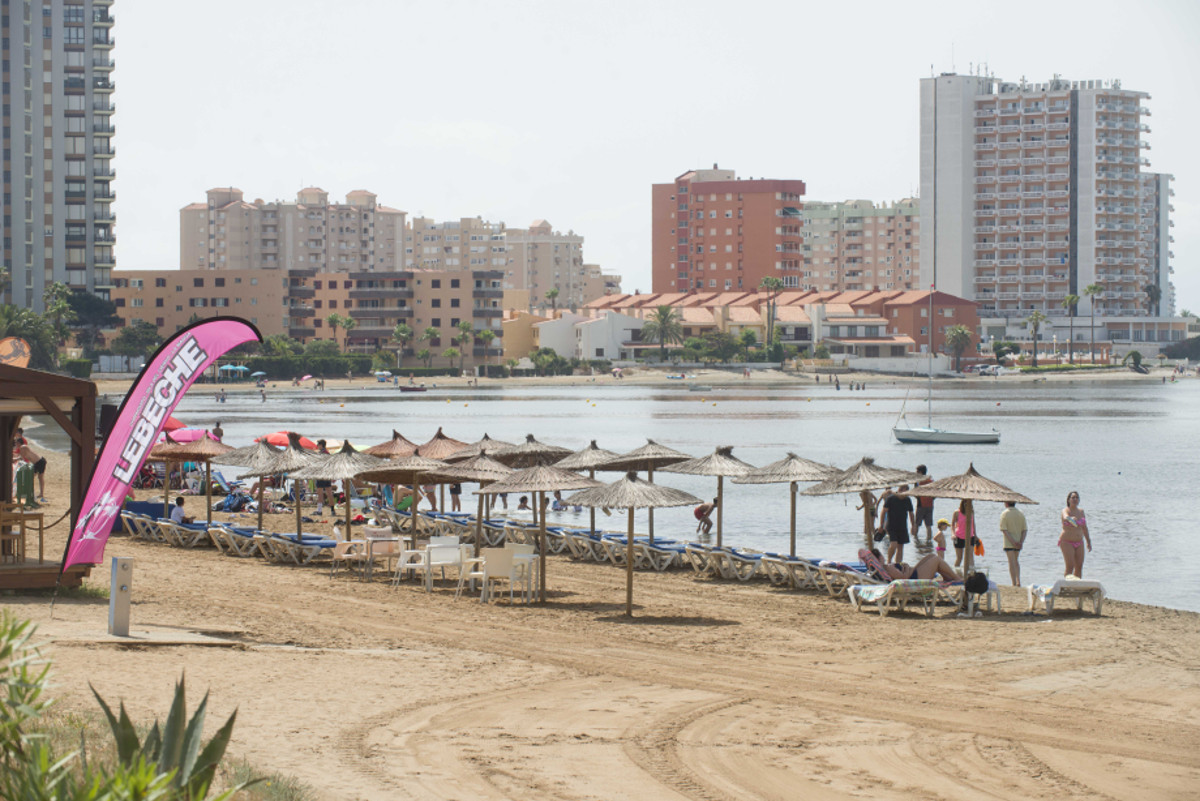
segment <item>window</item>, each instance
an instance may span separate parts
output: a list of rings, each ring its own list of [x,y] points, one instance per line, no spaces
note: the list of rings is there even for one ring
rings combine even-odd
[[[160,317],[156,317],[155,320],[155,324],[156,326],[161,328],[164,324],[164,318]]]
[[[451,288],[460,288],[460,279],[455,278],[450,280],[450,284]],[[456,301],[451,305],[457,305]]]
[[[214,278],[214,285],[217,287],[225,287],[225,278],[221,277]]]
[[[319,299],[315,300],[314,301],[314,308],[317,309],[321,309],[323,301]]]
[[[431,301],[431,306],[435,308],[441,308],[441,298],[433,298]]]
[[[193,286],[198,288],[204,286],[204,278],[193,278]]]
[[[160,297],[155,299],[155,306],[161,309],[164,305],[164,299]]]
[[[441,318],[431,318],[431,326],[437,328],[441,326]]]
[[[166,288],[166,279],[161,277],[155,279],[155,287],[162,288]]]
[[[343,282],[343,288],[348,290],[353,288],[353,282],[348,280]]]
[[[338,308],[338,301],[333,299],[329,300],[329,307],[330,309],[334,309]]]
[[[441,288],[441,279],[431,279],[431,288],[437,289]]]
[[[320,280],[315,280],[314,283],[314,289],[317,290],[321,290],[322,288],[322,281]]]
[[[460,307],[460,299],[456,298],[452,298],[449,305],[453,308],[457,308]]]

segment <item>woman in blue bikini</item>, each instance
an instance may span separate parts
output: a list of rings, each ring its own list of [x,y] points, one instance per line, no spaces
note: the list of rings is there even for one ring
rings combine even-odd
[[[1065,576],[1070,577],[1081,578],[1085,555],[1084,546],[1086,542],[1086,552],[1092,549],[1085,513],[1079,506],[1080,497],[1078,492],[1072,491],[1067,495],[1066,506],[1061,513],[1062,525],[1062,532],[1058,543],[1065,559]]]

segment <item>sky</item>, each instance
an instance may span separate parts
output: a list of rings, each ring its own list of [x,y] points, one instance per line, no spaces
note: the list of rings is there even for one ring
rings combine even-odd
[[[1174,280],[1178,307],[1200,311],[1200,150],[1195,145],[1200,127],[1200,4],[1192,2],[1008,2],[995,7],[949,2],[664,1],[646,2],[340,0],[207,0],[201,5],[149,0],[115,2],[117,261],[119,269],[171,269],[179,265],[179,209],[218,186],[238,186],[248,199],[293,200],[301,187],[320,186],[337,201],[356,188],[375,192],[380,203],[441,221],[476,216],[522,228],[537,218],[584,236],[584,260],[623,277],[623,291],[651,290],[651,185],[714,163],[748,177],[803,179],[810,199],[892,201],[918,193],[919,80],[935,72],[972,72],[981,63],[1003,80],[1121,79],[1123,88],[1150,92],[1150,170],[1175,174]]]

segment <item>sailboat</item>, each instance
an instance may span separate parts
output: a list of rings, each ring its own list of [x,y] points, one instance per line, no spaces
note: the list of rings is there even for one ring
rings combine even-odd
[[[917,443],[930,444],[999,444],[1000,434],[994,429],[989,432],[965,432],[934,428],[932,424],[933,334],[934,325],[933,306],[933,289],[930,293],[929,334],[929,354],[927,400],[927,427],[913,427],[908,424],[903,406],[897,423],[893,428],[893,434],[899,442],[907,444]]]

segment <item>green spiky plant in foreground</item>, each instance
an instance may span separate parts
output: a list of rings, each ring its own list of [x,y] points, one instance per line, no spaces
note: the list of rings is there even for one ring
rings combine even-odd
[[[229,742],[236,712],[207,743],[203,743],[202,732],[208,695],[188,721],[183,680],[177,684],[174,699],[164,726],[155,722],[142,742],[122,703],[119,716],[114,716],[105,701],[95,694],[109,721],[117,748],[117,763],[110,767],[87,761],[80,751],[60,756],[36,726],[53,702],[44,696],[50,665],[29,642],[35,630],[29,621],[20,621],[6,611],[0,614],[0,798],[34,801],[201,801],[207,797],[215,772]],[[243,783],[216,797],[214,801],[225,800],[254,782]]]

